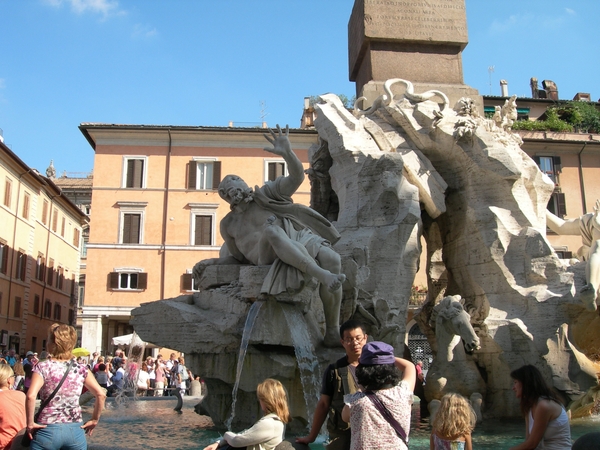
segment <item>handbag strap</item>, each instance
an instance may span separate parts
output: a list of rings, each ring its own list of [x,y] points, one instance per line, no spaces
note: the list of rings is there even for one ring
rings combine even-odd
[[[61,380],[52,393],[43,401],[34,417],[34,422],[38,422],[37,421],[41,412],[49,403],[54,397],[57,393],[64,382],[74,364],[74,360],[72,358]]]
[[[386,421],[392,426],[397,434],[408,447],[408,439],[406,433],[403,428],[400,424],[392,415],[389,411],[381,401],[372,391],[366,391],[365,394],[372,402],[377,409],[381,414]]]

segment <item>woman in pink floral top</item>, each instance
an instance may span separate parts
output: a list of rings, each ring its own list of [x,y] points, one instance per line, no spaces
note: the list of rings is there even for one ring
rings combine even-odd
[[[36,423],[34,419],[35,401],[39,391],[42,402],[50,396],[63,377],[73,357],[72,353],[77,337],[75,329],[67,325],[54,324],[49,328],[48,347],[54,358],[39,363],[34,369],[30,388],[27,394],[26,404],[27,422],[27,430],[34,438],[31,443],[31,450],[46,449],[87,449],[87,443],[85,433],[91,434],[97,424],[104,405],[105,393],[85,364],[73,364],[64,382],[57,393],[41,412]],[[96,398],[92,418],[84,424],[82,420],[82,415],[79,400],[84,385]]]
[[[361,392],[344,396],[345,405],[342,414],[342,419],[351,425],[351,450],[390,450],[407,449],[407,444],[376,406],[375,402],[380,403],[400,426],[407,438],[409,433],[413,394],[416,378],[416,370],[414,364],[407,360],[395,357],[393,347],[383,342],[374,341],[366,344],[363,348],[356,371],[356,378],[361,387]]]

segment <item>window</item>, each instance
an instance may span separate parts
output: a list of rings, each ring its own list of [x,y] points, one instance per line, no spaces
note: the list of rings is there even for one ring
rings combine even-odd
[[[147,206],[147,202],[120,201],[116,203],[120,208],[119,238],[118,242],[124,244],[143,244],[143,231],[145,206]]]
[[[144,157],[140,158],[124,157],[123,182],[123,187],[128,188],[145,188],[145,172],[147,159]]]
[[[64,289],[63,288],[64,280],[64,268],[61,266],[59,266],[57,272],[57,280],[56,287],[60,290]]]
[[[213,228],[212,224],[213,220],[213,215],[202,215],[198,214],[194,216],[194,226],[193,245],[200,245],[209,246],[214,244],[212,242]]]
[[[63,215],[61,225],[61,236],[63,237],[65,236],[66,220],[66,219]]]
[[[35,351],[37,347],[37,337],[33,336],[32,339],[32,347],[31,347],[33,351]]]
[[[42,223],[45,225],[47,225],[49,204],[47,200],[44,200],[43,202],[42,215]]]
[[[79,248],[80,242],[80,231],[78,228],[74,228],[73,231],[73,246],[76,246],[74,247]]]
[[[52,305],[50,301],[51,300],[46,299],[44,306],[44,317],[49,318],[51,317]]]
[[[183,274],[182,279],[182,290],[185,291],[199,291],[195,280],[192,274],[192,270],[188,269],[187,273]]]
[[[79,287],[78,294],[78,307],[83,307],[84,301],[85,287],[84,285],[80,285]]]
[[[18,318],[22,317],[21,316],[21,297],[15,297],[15,300],[13,313],[13,317]]]
[[[29,219],[30,201],[30,194],[26,192],[24,194],[23,202],[22,217],[27,220]]]
[[[36,262],[36,276],[35,274],[36,279],[40,281],[44,281],[45,263],[45,259],[41,253],[39,253]]]
[[[53,210],[52,223],[52,230],[53,232],[57,232],[58,218],[58,211],[55,207]]]
[[[109,274],[109,285],[111,290],[143,290],[147,288],[147,273],[135,271],[116,271]]]
[[[8,178],[6,178],[5,185],[4,206],[10,208],[11,204],[12,190],[12,180]]]
[[[287,165],[285,161],[280,160],[276,161],[272,160],[265,160],[265,181],[273,181],[280,176],[287,175]]]
[[[54,260],[51,258],[48,265],[46,281],[49,286],[53,286],[54,272]]]
[[[551,197],[548,203],[547,208],[550,212],[563,219],[567,214],[566,209],[565,194],[560,192],[554,192]]]
[[[26,274],[26,270],[27,256],[24,251],[19,250],[17,257],[17,261],[15,277],[21,280],[21,281],[25,281]]]
[[[34,298],[33,313],[36,315],[38,315],[40,311],[40,297],[39,295],[35,295]]]
[[[54,306],[54,312],[53,319],[59,321],[61,320],[61,305],[57,303]]]
[[[68,320],[70,325],[75,325],[75,313],[73,309],[69,309],[68,314]]]
[[[188,169],[188,182],[187,189],[208,190],[216,190],[221,180],[221,162],[212,160],[193,160],[189,162]]]
[[[560,259],[570,259],[574,256],[573,255],[571,251],[562,251],[564,250],[558,251],[559,250],[555,251],[555,252]]]
[[[9,247],[8,247],[6,242],[2,241],[0,241],[0,271],[1,273],[7,275],[8,259]]]
[[[141,229],[142,213],[124,213],[122,217],[122,236],[121,243],[126,244],[137,244],[141,243]]]
[[[533,159],[539,167],[541,171],[545,174],[556,184],[558,184],[558,180],[557,175],[562,171],[561,158],[553,156],[535,156]]]

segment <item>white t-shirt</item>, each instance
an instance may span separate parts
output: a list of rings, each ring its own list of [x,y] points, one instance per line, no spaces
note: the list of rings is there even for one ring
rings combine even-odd
[[[148,385],[149,375],[146,371],[142,370],[141,369],[138,375],[137,385],[138,389],[148,389]]]

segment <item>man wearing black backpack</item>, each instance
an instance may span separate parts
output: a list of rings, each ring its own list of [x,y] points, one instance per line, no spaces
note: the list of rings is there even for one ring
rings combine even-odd
[[[341,325],[340,330],[341,343],[345,351],[346,355],[334,363],[329,365],[324,373],[321,395],[314,413],[312,426],[309,436],[297,438],[296,442],[307,444],[314,442],[318,435],[324,422],[327,418],[327,427],[329,434],[329,442],[326,446],[327,450],[350,450],[351,433],[350,425],[342,419],[341,415],[344,404],[344,395],[354,393],[359,390],[355,375],[355,370],[364,346],[368,338],[365,327],[361,322],[350,320]]]

